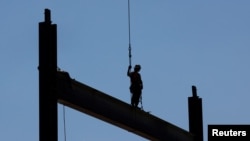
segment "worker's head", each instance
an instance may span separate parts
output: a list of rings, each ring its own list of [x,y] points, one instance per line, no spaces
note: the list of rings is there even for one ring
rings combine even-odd
[[[135,64],[134,71],[135,71],[139,72],[141,68],[141,66],[137,64],[136,66]]]

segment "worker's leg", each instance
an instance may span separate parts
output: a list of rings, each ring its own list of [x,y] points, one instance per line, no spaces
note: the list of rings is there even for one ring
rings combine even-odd
[[[137,93],[134,93],[135,106],[137,107],[138,106],[141,95],[141,90],[139,89],[135,92]]]

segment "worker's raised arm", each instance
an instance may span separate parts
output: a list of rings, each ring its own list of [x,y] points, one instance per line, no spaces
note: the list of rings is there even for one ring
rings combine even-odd
[[[130,71],[132,67],[130,64],[128,67],[127,74],[127,76],[130,76],[131,71]]]

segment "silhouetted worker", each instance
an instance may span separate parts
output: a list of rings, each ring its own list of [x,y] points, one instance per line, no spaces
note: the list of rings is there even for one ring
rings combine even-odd
[[[132,95],[131,100],[131,104],[133,107],[137,107],[139,102],[139,100],[141,96],[143,87],[143,83],[141,78],[141,74],[140,76],[139,72],[141,68],[141,66],[139,65],[135,65],[134,70],[134,72],[131,72],[132,65],[131,67],[131,65],[128,67],[127,76],[131,77],[130,78],[131,83],[130,87],[130,91]]]

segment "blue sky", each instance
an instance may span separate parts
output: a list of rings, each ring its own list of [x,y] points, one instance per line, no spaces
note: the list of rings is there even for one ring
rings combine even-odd
[[[194,0],[190,1],[182,0],[159,0],[155,1],[149,0],[131,0],[131,28],[132,64],[141,64],[142,68],[141,73],[144,84],[143,97],[143,106],[145,111],[149,111],[154,115],[188,131],[188,107],[187,98],[192,95],[191,86],[195,85],[198,90],[198,94],[203,100],[203,115],[204,139],[207,140],[207,124],[250,124],[249,102],[250,85],[250,54],[250,15],[250,0],[216,0],[204,1]],[[49,8],[52,13],[52,22],[58,25],[58,67],[69,72],[71,77],[108,94],[129,103],[130,99],[129,88],[129,80],[126,74],[128,63],[128,27],[127,0],[77,0],[73,2],[65,1],[35,1],[1,0],[0,5],[0,15],[1,19],[0,26],[1,31],[0,54],[1,71],[0,90],[1,95],[0,104],[0,140],[12,141],[17,140],[39,140],[38,81],[38,23],[44,21],[44,9]],[[138,141],[147,140],[129,132],[66,107],[66,119],[67,141],[97,141],[101,140]],[[63,106],[58,104],[59,141],[64,141],[63,126]]]

